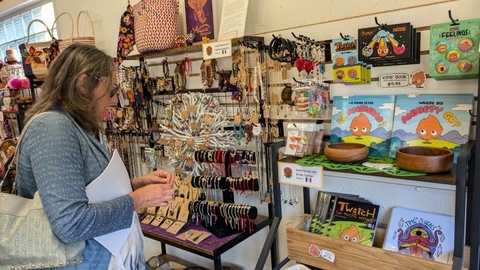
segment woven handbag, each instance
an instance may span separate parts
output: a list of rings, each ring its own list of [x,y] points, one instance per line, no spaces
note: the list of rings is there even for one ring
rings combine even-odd
[[[0,193],[0,238],[0,269],[32,269],[62,267],[70,265],[77,265],[83,263],[83,259],[82,254],[85,247],[85,240],[71,244],[65,244],[55,235],[45,214],[38,192],[36,192],[33,199],[24,198],[13,194]],[[52,112],[44,112],[32,117],[26,124],[19,139],[15,153],[12,160],[19,154],[20,143],[23,135],[31,123],[37,116]],[[0,183],[1,187],[10,171],[6,171],[4,179]],[[13,166],[8,166],[9,169]]]
[[[83,43],[95,46],[95,33],[94,28],[93,21],[91,17],[88,12],[89,11],[80,11],[77,16],[77,26],[76,24],[77,30],[77,37],[74,37],[73,40],[74,43]],[[79,30],[80,28],[80,18],[83,13],[89,21],[89,25],[91,29],[92,32],[92,36],[80,36]],[[85,29],[87,28],[86,26]]]
[[[59,43],[59,50],[60,52],[73,43],[74,25],[74,23],[73,18],[71,14],[67,12],[63,12],[57,16],[54,21],[51,28],[52,30],[54,29],[57,22],[61,17],[65,15],[69,17],[70,21],[71,29],[71,33],[68,39],[58,39]]]
[[[55,58],[59,52],[58,43],[58,39],[54,38],[50,30],[46,24],[42,20],[35,19],[30,22],[28,26],[27,39],[25,43],[20,44],[19,49],[21,53],[22,57],[22,63],[24,70],[25,76],[29,78],[36,79],[42,79],[46,78],[48,72],[48,68],[50,64]],[[50,41],[30,43],[30,39],[34,35],[30,36],[30,31],[31,27],[35,22],[43,24],[46,28],[46,33],[51,37]]]
[[[178,4],[177,0],[141,0],[140,2],[134,5],[134,18],[135,22],[134,26],[135,38],[137,49],[140,53],[159,51],[174,47],[174,38],[180,33],[180,29],[178,8]]]

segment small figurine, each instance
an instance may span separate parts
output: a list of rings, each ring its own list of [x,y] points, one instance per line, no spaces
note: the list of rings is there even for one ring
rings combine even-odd
[[[186,39],[184,35],[177,35],[174,40],[176,44],[176,48],[180,48],[184,46],[185,42]]]
[[[193,40],[195,39],[196,35],[194,32],[191,32],[187,34],[186,45],[188,46],[192,46],[193,44]]]
[[[204,43],[205,44],[210,42],[210,38],[206,37],[208,36],[203,36],[202,39],[202,43]]]

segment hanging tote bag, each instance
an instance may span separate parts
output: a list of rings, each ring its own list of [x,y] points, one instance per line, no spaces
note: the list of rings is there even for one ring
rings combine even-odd
[[[68,16],[70,20],[70,27],[71,31],[69,37],[66,39],[58,39],[59,51],[61,52],[67,47],[73,43],[74,25],[74,23],[73,18],[71,14],[67,12],[63,12],[57,16],[53,23],[51,28],[53,33],[53,29],[54,29],[57,22],[62,16]]]
[[[135,38],[137,49],[140,53],[165,50],[174,46],[174,39],[180,32],[178,5],[177,0],[141,0],[140,2],[134,5],[134,18],[135,22],[134,26]]]
[[[77,37],[74,37],[73,40],[74,43],[83,43],[95,46],[95,35],[93,21],[91,17],[88,12],[89,11],[80,11],[77,16],[77,26],[76,24],[77,30]],[[83,13],[89,21],[89,28],[91,28],[92,34],[92,36],[80,36],[79,32],[80,26],[80,18]],[[87,26],[85,26],[86,30]]]
[[[82,254],[85,247],[85,241],[82,241],[68,245],[64,243],[55,235],[45,214],[38,192],[36,192],[33,199],[24,198],[13,194],[0,193],[0,238],[0,255],[1,269],[32,269],[62,267],[70,265],[77,265],[83,262]],[[44,112],[32,117],[26,124],[19,139],[15,153],[12,159],[13,161],[19,153],[21,138],[33,120],[40,115],[53,112]],[[7,171],[4,178],[0,183],[2,185],[9,172]],[[9,169],[13,166],[8,166]]]
[[[22,57],[22,63],[24,70],[25,76],[32,79],[42,79],[46,78],[48,72],[48,68],[50,64],[55,58],[59,54],[58,40],[52,36],[51,32],[47,25],[41,20],[35,19],[30,22],[28,26],[27,37],[27,41],[19,46]],[[31,27],[34,23],[40,23],[46,27],[46,33],[50,36],[51,40],[43,42],[30,43],[31,39],[33,39],[33,35],[34,34],[30,35],[30,31]]]

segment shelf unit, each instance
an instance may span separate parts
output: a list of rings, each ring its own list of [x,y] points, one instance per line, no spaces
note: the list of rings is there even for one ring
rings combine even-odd
[[[474,219],[478,212],[478,207],[475,203],[479,198],[480,191],[470,187],[479,187],[480,177],[475,177],[473,172],[476,165],[475,158],[475,141],[469,141],[459,155],[457,165],[448,173],[406,178],[401,180],[410,181],[455,185],[455,233],[453,259],[453,265],[449,265],[416,258],[408,265],[414,269],[479,269],[479,263],[475,256],[480,242],[478,238],[478,219]],[[312,258],[308,253],[308,247],[310,243],[318,245],[320,248],[325,247],[335,252],[340,259],[346,262],[350,252],[356,256],[365,257],[363,264],[372,265],[376,262],[384,267],[399,267],[403,264],[396,264],[400,262],[406,264],[411,257],[381,249],[383,241],[379,242],[378,238],[383,240],[384,232],[380,227],[378,237],[376,234],[376,247],[365,247],[352,244],[307,232],[300,227],[287,229],[287,237],[289,248],[289,256],[278,265],[285,265],[290,259],[317,267],[326,267],[332,269],[332,264],[323,259]],[[304,213],[310,214],[310,193],[308,188],[303,188],[304,204]],[[383,177],[396,178],[383,173],[377,173],[370,177]],[[360,175],[350,170],[342,170],[340,174],[350,174]],[[295,158],[288,157],[283,161],[294,162]],[[307,244],[303,239],[311,239]],[[330,171],[325,167],[323,171]]]

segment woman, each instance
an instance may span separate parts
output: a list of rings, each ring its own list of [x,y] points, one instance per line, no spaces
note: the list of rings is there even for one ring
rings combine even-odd
[[[116,70],[112,58],[93,46],[75,43],[66,48],[53,62],[42,87],[43,91],[38,100],[27,112],[25,121],[42,112],[52,112],[36,117],[26,131],[21,141],[16,180],[19,196],[33,198],[35,192],[38,191],[46,214],[53,230],[59,238],[67,244],[82,241],[87,241],[83,254],[84,259],[82,264],[72,269],[111,269],[126,268],[141,269],[145,268],[145,260],[143,252],[143,237],[140,241],[140,247],[133,247],[129,258],[125,258],[124,265],[118,266],[110,253],[93,238],[127,228],[133,224],[138,224],[138,220],[132,220],[133,212],[142,208],[167,205],[174,195],[172,175],[168,172],[159,170],[131,181],[133,191],[115,199],[97,203],[89,203],[85,187],[100,175],[108,165],[111,156],[95,137],[100,128],[99,124],[107,107],[118,102],[116,79]]]

